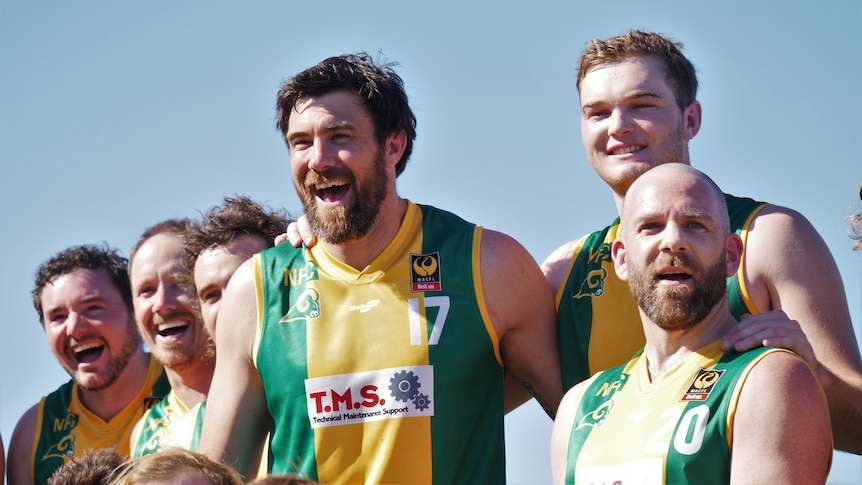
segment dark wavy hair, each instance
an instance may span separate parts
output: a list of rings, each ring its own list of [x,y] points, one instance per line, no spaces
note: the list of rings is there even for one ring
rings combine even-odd
[[[287,226],[292,220],[285,210],[272,210],[255,202],[246,196],[225,197],[223,204],[210,209],[203,215],[201,223],[191,228],[187,233],[183,251],[182,270],[178,283],[191,293],[195,293],[193,274],[196,261],[201,253],[206,249],[224,246],[242,235],[258,236],[267,242],[269,247],[273,246],[276,237],[286,232]]]
[[[34,282],[34,288],[31,293],[33,303],[41,324],[44,326],[43,310],[41,297],[45,286],[59,277],[73,272],[79,269],[99,270],[104,269],[109,275],[112,282],[121,295],[128,311],[132,313],[132,295],[127,267],[128,260],[120,255],[117,250],[104,243],[100,245],[82,245],[70,247],[56,254],[39,266],[35,273]]]
[[[362,98],[374,124],[376,138],[381,147],[389,136],[403,131],[406,133],[407,143],[403,154],[396,166],[396,177],[402,173],[411,154],[416,134],[416,118],[409,105],[407,95],[400,77],[393,69],[396,63],[377,63],[365,52],[353,53],[328,58],[316,65],[297,74],[282,84],[278,92],[276,106],[276,125],[285,138],[287,134],[290,114],[299,102],[309,98],[319,97],[336,91],[347,90]]]

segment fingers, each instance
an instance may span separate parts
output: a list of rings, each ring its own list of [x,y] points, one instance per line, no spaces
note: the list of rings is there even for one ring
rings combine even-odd
[[[297,227],[297,222],[291,222],[288,226],[286,236],[292,246],[296,247],[300,247],[303,242],[302,238]]]
[[[772,311],[744,317],[722,340],[722,348],[726,350],[732,348],[741,351],[749,350],[761,346],[774,346],[788,349],[796,353],[806,361],[812,368],[816,369],[818,365],[813,349],[797,321],[789,319],[783,311]]]
[[[297,232],[297,237],[309,247],[309,248],[316,244],[317,239],[306,216],[303,215],[296,221],[295,228]],[[291,223],[288,228],[289,235],[294,223]],[[299,243],[294,243],[294,245],[298,247]],[[294,241],[293,236],[290,241]]]

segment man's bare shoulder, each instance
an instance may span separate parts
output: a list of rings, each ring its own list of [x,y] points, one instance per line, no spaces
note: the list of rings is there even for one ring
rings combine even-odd
[[[32,482],[30,474],[30,454],[33,446],[37,424],[39,403],[37,403],[27,410],[22,416],[17,423],[8,446],[6,461],[8,483],[11,485],[28,483]]]
[[[541,265],[541,269],[555,295],[563,283],[574,256],[579,246],[581,245],[584,237],[570,241],[560,246],[556,249],[545,259]]]

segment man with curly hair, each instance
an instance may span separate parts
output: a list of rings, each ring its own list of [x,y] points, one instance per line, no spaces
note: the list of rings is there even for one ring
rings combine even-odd
[[[37,269],[32,299],[51,351],[72,379],[25,412],[16,427],[9,446],[8,481],[9,485],[45,483],[54,471],[69,460],[89,449],[111,448],[128,455],[130,434],[145,410],[145,400],[159,400],[169,389],[161,364],[144,350],[136,327],[126,259],[109,246],[83,245],[71,247],[54,255]]]

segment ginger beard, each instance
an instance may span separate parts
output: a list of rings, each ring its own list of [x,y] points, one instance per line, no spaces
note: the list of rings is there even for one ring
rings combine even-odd
[[[629,267],[629,287],[639,308],[658,326],[666,331],[685,330],[691,328],[705,319],[718,302],[726,295],[727,288],[726,277],[726,257],[724,252],[712,266],[703,269],[697,262],[688,260],[677,255],[658,259],[653,263],[643,268]],[[659,284],[661,280],[655,271],[650,271],[650,265],[658,268],[670,266],[683,266],[692,272],[691,285],[663,287]]]
[[[360,238],[368,233],[378,216],[383,201],[387,194],[389,179],[381,152],[378,148],[377,154],[364,183],[358,183],[354,172],[340,168],[334,168],[321,172],[310,170],[306,172],[304,180],[301,184],[297,183],[297,192],[301,200],[304,211],[315,234],[322,239],[330,243],[337,244]],[[332,208],[319,209],[313,188],[329,179],[334,180],[346,180],[353,193],[351,203]]]
[[[196,363],[214,358],[215,354],[215,347],[211,337],[204,327],[200,318],[190,311],[178,308],[167,315],[152,314],[150,327],[157,329],[160,324],[175,320],[185,320],[189,322],[188,327],[184,332],[193,332],[197,326],[197,336],[189,336],[174,343],[168,344],[161,342],[157,343],[155,335],[149,337],[145,340],[156,359],[165,367],[176,370],[192,367]]]

